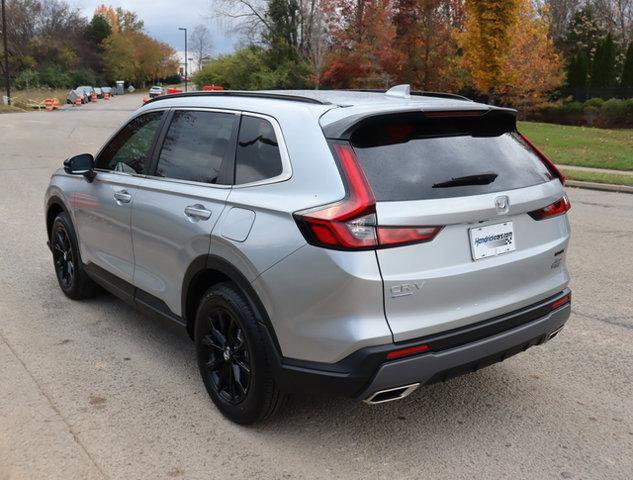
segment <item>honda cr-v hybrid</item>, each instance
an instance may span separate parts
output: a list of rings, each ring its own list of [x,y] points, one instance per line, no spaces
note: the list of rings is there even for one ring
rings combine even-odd
[[[45,199],[48,238],[61,291],[74,300],[87,297],[100,286],[153,315],[163,316],[183,326],[194,340],[202,379],[213,401],[224,415],[239,423],[255,422],[278,410],[290,392],[315,392],[352,397],[374,404],[403,398],[420,386],[473,371],[550,340],[568,320],[571,300],[565,261],[570,233],[562,174],[517,130],[516,111],[480,104],[450,94],[414,94],[404,85],[382,93],[341,91],[213,92],[172,95],[151,100],[134,114],[94,157],[90,153],[72,157],[53,175]]]

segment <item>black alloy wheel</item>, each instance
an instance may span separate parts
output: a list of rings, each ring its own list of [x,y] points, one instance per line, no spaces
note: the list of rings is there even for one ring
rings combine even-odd
[[[58,280],[63,290],[67,290],[71,289],[75,276],[76,262],[69,236],[64,226],[60,225],[55,231],[52,240],[52,245],[55,268]]]
[[[251,424],[270,417],[281,410],[286,403],[287,395],[279,389],[275,381],[271,361],[276,355],[255,309],[244,292],[231,282],[223,282],[211,286],[201,298],[198,307],[195,320],[194,333],[198,366],[206,389],[211,399],[221,413],[230,420],[242,425]]]
[[[244,333],[233,313],[223,307],[216,307],[208,313],[206,333],[201,340],[202,349],[203,373],[209,379],[214,389],[221,398],[232,405],[236,405],[244,401],[248,393],[251,379],[251,357]]]

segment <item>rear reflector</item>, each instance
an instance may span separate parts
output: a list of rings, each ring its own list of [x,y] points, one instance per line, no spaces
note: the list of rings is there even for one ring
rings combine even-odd
[[[554,310],[558,308],[571,302],[571,294],[568,294],[553,302],[551,306],[552,310]]]
[[[532,218],[538,221],[545,219],[550,218],[564,214],[571,209],[571,205],[567,196],[565,195],[560,199],[553,203],[542,209],[536,210],[528,213]]]
[[[388,359],[395,359],[413,355],[424,352],[429,350],[428,345],[424,344],[422,345],[415,346],[393,351],[388,353],[386,357]]]

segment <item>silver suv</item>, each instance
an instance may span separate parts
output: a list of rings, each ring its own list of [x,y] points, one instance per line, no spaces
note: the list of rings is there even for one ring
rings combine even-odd
[[[447,94],[412,94],[406,85],[384,92],[347,91],[203,92],[157,97],[138,110],[95,156],[85,154],[71,158],[53,175],[45,199],[48,238],[61,291],[74,300],[87,297],[100,286],[153,315],[163,316],[183,326],[195,342],[200,373],[211,398],[224,415],[237,423],[251,423],[271,415],[293,391],[350,396],[374,404],[403,398],[420,386],[476,370],[551,339],[566,323],[572,307],[565,261],[570,234],[562,175],[538,149],[517,131],[515,111],[481,104]]]

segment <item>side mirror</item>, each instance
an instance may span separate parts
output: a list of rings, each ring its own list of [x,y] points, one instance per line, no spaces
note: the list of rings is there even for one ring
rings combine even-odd
[[[66,173],[77,175],[83,175],[88,182],[92,182],[96,176],[96,172],[94,171],[95,163],[93,155],[89,154],[79,154],[64,161],[64,169]]]

